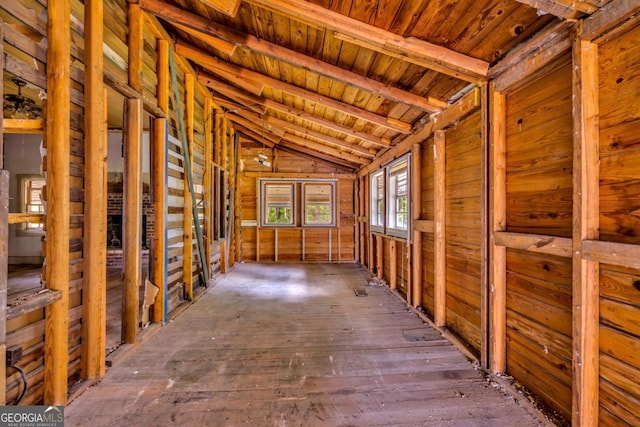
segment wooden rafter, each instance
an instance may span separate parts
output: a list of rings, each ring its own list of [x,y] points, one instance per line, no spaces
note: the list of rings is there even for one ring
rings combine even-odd
[[[279,14],[288,15],[302,22],[337,33],[344,36],[353,42],[373,49],[378,52],[396,57],[400,56],[406,61],[427,68],[470,82],[479,83],[485,80],[489,64],[485,61],[474,58],[446,48],[412,37],[407,38],[351,18],[306,1],[300,0],[249,0],[249,3]]]
[[[376,145],[385,147],[390,145],[390,139],[378,137],[334,122],[330,120],[319,117],[302,110],[278,102],[273,100],[251,94],[221,81],[213,76],[202,74],[199,77],[200,82],[211,89],[239,102],[247,108],[260,114],[264,114],[265,110],[269,109],[280,112],[316,125],[348,135]],[[263,111],[256,111],[262,106]],[[214,100],[218,99],[214,93]]]
[[[199,0],[204,4],[228,16],[235,17],[240,6],[241,0]]]
[[[228,50],[236,46],[243,46],[255,52],[289,64],[359,88],[384,97],[388,99],[430,112],[438,112],[447,106],[447,102],[430,97],[424,97],[377,81],[326,62],[247,34],[244,34],[169,4],[161,0],[142,0],[142,5],[148,12],[153,13],[202,41],[231,55]]]
[[[328,135],[323,134],[281,119],[272,116],[266,115],[261,116],[250,111],[240,109],[229,115],[229,117],[238,116],[242,117],[248,121],[254,123],[264,122],[264,127],[266,131],[277,134],[286,130],[303,134],[312,138],[322,141],[324,144],[341,148],[348,150],[360,156],[372,158],[376,154],[368,149]],[[234,109],[238,106],[226,100],[218,99],[218,103],[226,108]],[[284,136],[283,132],[278,136]]]
[[[194,61],[212,73],[223,78],[228,81],[257,95],[261,93],[254,90],[259,87],[267,86],[287,93],[291,95],[300,97],[308,101],[326,106],[328,108],[345,113],[362,120],[402,133],[411,133],[411,124],[407,123],[391,121],[386,117],[374,113],[334,99],[276,79],[222,60],[213,56],[208,53],[187,44],[183,41],[177,41],[176,46],[176,53]]]

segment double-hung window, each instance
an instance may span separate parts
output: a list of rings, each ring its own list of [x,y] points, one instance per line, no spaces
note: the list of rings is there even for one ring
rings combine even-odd
[[[334,191],[335,185],[332,183],[308,183],[303,183],[304,205],[304,225],[309,226],[331,226],[335,224],[334,215]]]
[[[386,165],[370,175],[370,230],[400,237],[407,237],[410,219],[409,210],[410,203],[409,196],[410,186],[409,188],[410,177],[409,173],[410,155],[406,155]]]
[[[390,234],[398,233],[405,235],[408,228],[408,207],[409,203],[408,196],[408,158],[405,158],[400,161],[393,164],[388,167],[388,191],[387,228]]]
[[[294,182],[262,182],[262,225],[267,226],[279,225],[280,226],[295,225],[294,209],[295,203]]]
[[[371,203],[370,225],[372,230],[383,232],[385,223],[384,221],[385,217],[385,177],[384,170],[381,170],[371,175],[371,197],[370,195]]]

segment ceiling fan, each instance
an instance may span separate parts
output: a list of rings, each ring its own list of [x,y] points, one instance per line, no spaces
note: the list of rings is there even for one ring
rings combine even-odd
[[[7,118],[20,119],[33,119],[40,118],[42,114],[41,108],[36,104],[34,100],[26,96],[22,95],[22,89],[28,82],[16,77],[11,80],[18,88],[18,94],[5,94],[3,98],[3,116]]]

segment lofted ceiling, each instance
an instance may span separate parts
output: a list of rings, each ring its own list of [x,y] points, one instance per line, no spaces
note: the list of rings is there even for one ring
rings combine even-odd
[[[237,132],[258,143],[317,156],[352,170],[360,168],[419,129],[474,87],[485,83],[492,67],[512,49],[544,28],[563,20],[573,20],[587,16],[605,5],[608,0],[220,0],[138,0],[143,10],[156,17],[174,39],[176,52],[190,61],[201,83],[210,89],[217,104],[226,110],[225,117],[232,119]]]
[[[387,148],[396,144],[474,87],[486,81],[489,68],[514,47],[554,21],[579,17],[592,13],[604,4],[604,0],[361,0],[351,1],[329,0],[176,0],[140,0],[142,8],[158,17],[169,32],[175,35],[177,52],[190,60],[199,74],[198,79],[211,90],[217,103],[226,109],[238,132],[260,143],[315,151],[336,163],[356,169],[368,163]]]

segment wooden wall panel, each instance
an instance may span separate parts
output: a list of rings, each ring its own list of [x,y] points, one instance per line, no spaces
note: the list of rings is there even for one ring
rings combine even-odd
[[[446,200],[445,205],[446,215],[445,224],[446,246],[446,326],[461,337],[479,355],[481,343],[481,288],[481,247],[482,243],[481,214],[482,171],[481,166],[481,115],[478,111],[446,132],[446,167],[445,188]]]
[[[305,261],[318,261],[327,262],[329,261],[328,246],[328,229],[317,229],[309,228],[304,231],[305,235],[304,243],[304,257]]]
[[[600,273],[600,421],[602,425],[626,424],[639,425],[640,419],[637,409],[640,405],[640,392],[637,386],[640,382],[640,317],[640,271],[608,265],[601,265]]]
[[[421,219],[428,220],[434,220],[434,188],[435,184],[434,177],[434,159],[433,146],[434,148],[433,138],[429,138],[427,141],[422,143],[421,158],[420,157],[422,178],[421,193]]]
[[[507,95],[507,231],[571,237],[572,227],[572,95],[570,57],[565,56],[548,67],[551,71],[545,70],[542,77],[532,81],[518,90]]]
[[[640,222],[637,213],[640,208],[640,157],[640,105],[637,101],[640,91],[640,46],[638,42],[640,26],[629,31],[598,46],[600,170],[599,209],[600,240],[640,244]],[[600,263],[600,354],[599,421],[601,425],[640,425],[640,417],[637,410],[640,405],[640,396],[637,385],[640,381],[640,327],[640,271]]]
[[[429,233],[423,233],[421,253],[422,253],[422,303],[423,309],[433,321],[434,309],[435,306],[434,301],[435,292],[434,294],[434,244],[433,234]]]
[[[290,229],[282,228],[277,230],[277,260],[285,262],[290,261],[302,261],[302,229],[297,228],[295,229]]]
[[[572,306],[571,259],[516,250],[507,249],[507,372],[543,399],[564,416],[570,418],[571,414],[572,382],[571,368],[572,364],[572,327],[571,310]]]
[[[640,26],[599,47],[600,121],[600,238],[604,240],[631,243],[640,243],[640,219],[637,214],[640,207],[640,135],[638,131],[640,125],[640,103],[636,100],[640,93],[640,45],[638,41],[640,37]]]

